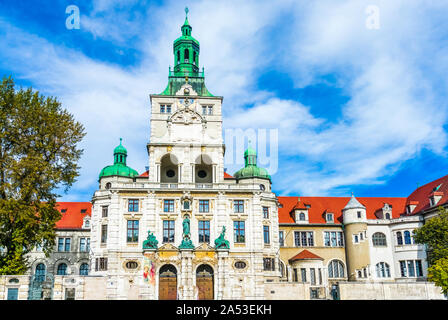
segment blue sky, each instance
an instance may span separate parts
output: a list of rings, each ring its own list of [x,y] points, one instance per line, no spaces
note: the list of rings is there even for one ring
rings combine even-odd
[[[442,1],[369,0],[322,1],[177,1],[97,0],[7,1],[0,1],[0,75],[12,75],[18,85],[31,86],[46,95],[54,95],[86,127],[87,135],[82,144],[81,174],[76,184],[59,200],[72,201],[89,201],[98,184],[98,172],[112,161],[112,151],[121,136],[128,151],[128,165],[143,173],[147,162],[146,144],[149,139],[149,94],[161,92],[166,87],[169,66],[173,64],[172,42],[179,36],[187,5],[193,35],[201,43],[200,64],[205,67],[207,88],[214,94],[224,96],[224,128],[277,129],[279,134],[278,170],[272,176],[274,189],[278,195],[347,196],[353,191],[357,196],[406,196],[420,185],[448,174],[447,143],[448,41],[448,2]],[[70,4],[80,8],[80,29],[67,30],[65,23],[68,16],[65,11]],[[366,28],[369,4],[379,8],[379,29]],[[227,163],[228,173],[234,173],[240,165]]]

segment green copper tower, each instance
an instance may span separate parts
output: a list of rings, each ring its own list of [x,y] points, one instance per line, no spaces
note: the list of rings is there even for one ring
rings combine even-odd
[[[126,148],[122,144],[122,140],[120,137],[120,145],[114,149],[114,164],[106,167],[101,170],[99,177],[99,179],[109,176],[120,176],[133,178],[139,175],[137,171],[131,168],[126,165],[127,152]]]
[[[267,179],[271,180],[271,176],[269,175],[267,170],[263,168],[257,166],[257,152],[253,149],[249,145],[248,149],[244,153],[245,167],[237,171],[234,175],[235,179],[252,178],[258,178]]]
[[[199,41],[192,37],[192,28],[188,21],[188,8],[185,8],[186,15],[184,24],[181,27],[182,35],[174,41],[173,45],[174,61],[174,69],[169,68],[169,74],[168,85],[161,95],[175,95],[182,85],[188,82],[198,94],[200,96],[213,96],[207,89],[205,85],[204,69],[199,70],[199,58],[200,46]]]

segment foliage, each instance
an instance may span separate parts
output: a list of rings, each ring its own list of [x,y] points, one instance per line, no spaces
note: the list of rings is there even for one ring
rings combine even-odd
[[[415,231],[414,238],[416,243],[424,244],[427,246],[428,260],[429,264],[432,265],[438,260],[442,258],[448,258],[448,210],[441,207],[439,207],[438,215],[432,218],[428,219],[425,223],[425,225]]]
[[[425,244],[427,248],[428,262],[430,266],[428,269],[428,279],[441,287],[444,293],[448,294],[448,210],[442,207],[439,207],[438,215],[427,220],[424,226],[416,230],[414,237],[415,243]]]
[[[26,254],[39,245],[48,256],[54,245],[55,235],[54,225],[61,217],[55,206],[57,195],[54,190],[61,188],[67,191],[77,179],[79,167],[77,163],[83,151],[77,148],[77,144],[85,135],[83,126],[74,120],[73,116],[61,107],[61,103],[51,96],[46,98],[30,88],[16,90],[14,82],[11,77],[3,79],[0,85],[0,249],[0,274],[23,274],[27,268]]]
[[[435,262],[432,266],[428,268],[428,279],[433,282],[438,286],[442,288],[443,293],[446,295],[448,294],[448,258],[442,258],[435,261]]]

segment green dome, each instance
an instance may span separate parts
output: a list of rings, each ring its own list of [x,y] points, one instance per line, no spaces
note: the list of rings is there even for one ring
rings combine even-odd
[[[127,166],[125,166],[121,164],[116,164],[108,166],[107,166],[101,170],[99,177],[100,179],[107,176],[120,176],[129,177],[131,178],[139,175],[137,171]]]
[[[271,176],[268,173],[266,169],[251,165],[237,171],[234,175],[235,179],[248,178],[260,178],[267,179],[271,180]]]
[[[249,146],[244,153],[245,163],[245,167],[237,171],[234,175],[235,179],[248,178],[260,178],[267,179],[271,180],[271,176],[269,175],[267,170],[263,168],[257,166],[257,155],[256,151]]]
[[[114,164],[105,167],[101,171],[99,175],[99,179],[109,176],[119,176],[128,177],[132,178],[139,175],[137,171],[131,168],[126,165],[127,151],[122,144],[122,140],[120,137],[120,145],[114,149]]]

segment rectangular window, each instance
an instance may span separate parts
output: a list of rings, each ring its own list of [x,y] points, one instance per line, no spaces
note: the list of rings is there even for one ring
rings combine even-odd
[[[209,211],[209,200],[199,200],[199,212],[202,213],[208,213]]]
[[[244,213],[244,200],[234,200],[234,212],[237,213]]]
[[[90,252],[90,238],[86,238],[87,243],[86,250],[88,252]]]
[[[400,265],[401,277],[407,277],[406,266],[406,261],[400,261]]]
[[[344,245],[343,232],[337,232],[337,238],[338,246],[343,247]]]
[[[329,222],[333,222],[333,214],[331,213],[327,213],[326,216],[326,221]]]
[[[358,235],[354,235],[354,242],[357,243],[359,242]]]
[[[127,223],[127,242],[129,243],[133,243],[138,242],[139,226],[139,221],[137,220],[128,220]]]
[[[211,115],[213,114],[213,106],[208,106],[208,114]]]
[[[269,226],[263,226],[263,230],[264,244],[269,244],[270,242]]]
[[[279,243],[282,248],[284,245],[284,233],[283,231],[279,231]]]
[[[108,217],[108,206],[102,206],[102,215],[103,219],[104,217]]]
[[[331,246],[330,237],[330,232],[324,232],[324,246],[328,246],[327,247]]]
[[[67,252],[70,252],[71,246],[71,238],[66,238],[65,241],[65,250],[63,251]]]
[[[174,220],[164,220],[163,223],[163,242],[166,243],[173,243],[174,241],[175,233],[174,224]]]
[[[60,252],[64,251],[64,238],[58,238],[58,251]]]
[[[263,218],[265,219],[269,219],[269,208],[267,207],[263,207]]]
[[[168,199],[170,200],[164,200],[164,212],[174,212],[174,200],[172,199]]]
[[[209,243],[210,241],[210,221],[206,220],[202,221],[199,221],[198,229],[199,233],[199,242],[202,243]]]
[[[306,282],[307,278],[306,280],[306,270],[305,268],[301,268],[301,280],[302,282]]]
[[[361,211],[358,211],[357,214],[357,218],[361,218]]]
[[[245,221],[234,221],[234,242],[237,243],[244,243],[245,241]]]
[[[295,268],[293,269],[294,275],[294,276],[293,279],[294,277],[294,282],[298,282],[298,275],[297,268]]]
[[[263,258],[263,261],[264,271],[275,271],[275,262],[274,258]]]
[[[331,245],[332,247],[336,247],[337,245],[337,239],[336,232],[331,232]]]
[[[98,271],[106,271],[107,269],[107,258],[96,258],[95,261],[95,270]]]
[[[207,113],[207,106],[202,106],[202,115],[206,115]]]
[[[107,225],[105,224],[101,226],[101,243],[103,244],[107,242]]]
[[[413,260],[411,260],[407,261],[408,276],[411,277],[415,277],[415,273],[414,262]]]
[[[311,285],[316,285],[316,281],[315,268],[311,268],[310,271],[310,277]]]
[[[364,239],[362,231],[359,235],[360,235],[360,240],[363,240]]]
[[[294,233],[295,237],[295,245],[298,246],[314,246],[314,241],[313,232],[296,232]]]
[[[319,285],[322,285],[322,271],[320,267],[318,270],[319,281]]]
[[[139,210],[139,200],[137,199],[129,199],[128,204],[128,212],[138,212]]]
[[[8,288],[7,299],[8,300],[18,300],[18,288]]]
[[[75,300],[75,288],[66,288],[65,291],[65,300]]]
[[[169,104],[163,104],[165,105],[160,105],[160,113],[165,113],[170,114],[171,112],[171,105]]]
[[[423,272],[421,260],[416,260],[415,263],[416,269],[416,273],[417,277],[421,277],[423,276]]]
[[[84,252],[88,251],[86,249],[86,238],[80,238],[80,247],[79,245],[80,252]]]

